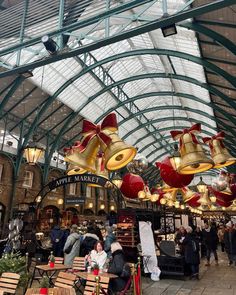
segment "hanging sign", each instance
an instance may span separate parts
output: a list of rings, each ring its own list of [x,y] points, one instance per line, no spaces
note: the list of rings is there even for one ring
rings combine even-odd
[[[65,202],[66,205],[70,205],[83,204],[85,203],[85,197],[66,197]]]
[[[58,187],[72,183],[80,182],[82,183],[86,183],[97,184],[103,187],[107,185],[105,184],[109,181],[106,178],[95,175],[87,174],[80,174],[76,175],[70,175],[59,178],[49,183],[48,186],[50,190],[53,190]]]

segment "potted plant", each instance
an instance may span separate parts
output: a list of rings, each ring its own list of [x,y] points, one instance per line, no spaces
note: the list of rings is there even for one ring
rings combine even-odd
[[[49,264],[50,268],[53,268],[55,265],[55,258],[52,251],[51,252],[51,253],[49,257]]]
[[[93,272],[94,275],[98,275],[99,273],[99,265],[96,263],[95,263],[92,268]]]
[[[50,284],[49,283],[49,278],[45,276],[44,275],[40,283],[40,292],[38,293],[43,294],[48,294],[48,289]]]

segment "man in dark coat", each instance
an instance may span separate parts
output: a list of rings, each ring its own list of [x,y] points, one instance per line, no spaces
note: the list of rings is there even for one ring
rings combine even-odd
[[[233,224],[230,220],[226,225],[226,230],[224,234],[225,249],[228,256],[229,261],[229,265],[233,265],[232,264],[234,261],[236,267],[236,231],[233,227]]]
[[[64,232],[60,227],[59,225],[55,225],[51,231],[50,236],[52,242],[53,254],[57,257],[62,257],[63,255],[63,245],[64,247],[63,240]]]
[[[118,292],[122,291],[125,287],[128,281],[129,277],[124,277],[122,276],[125,263],[126,263],[124,253],[122,249],[122,247],[119,242],[115,242],[111,244],[111,248],[112,256],[110,264],[108,270],[109,273],[115,274],[119,277],[118,278],[112,279],[109,284],[109,289],[113,292]]]
[[[189,225],[188,227],[187,225],[186,230],[187,233],[183,241],[184,248],[184,252],[185,262],[190,265],[191,273],[191,277],[194,279],[199,279],[199,266],[200,262],[199,249],[199,243],[197,239],[195,234],[192,233],[192,229]]]
[[[218,237],[216,230],[207,223],[205,223],[205,229],[203,229],[202,233],[203,237],[203,241],[206,246],[207,254],[207,261],[206,266],[210,266],[210,258],[212,252],[214,254],[215,262],[215,263],[218,267],[218,257],[217,253]]]

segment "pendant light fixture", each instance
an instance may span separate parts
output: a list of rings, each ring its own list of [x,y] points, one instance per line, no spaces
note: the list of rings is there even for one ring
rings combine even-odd
[[[120,189],[120,186],[121,188],[123,182],[122,178],[118,172],[115,172],[111,180],[114,185]]]
[[[38,163],[39,159],[43,156],[44,152],[44,148],[37,142],[37,137],[35,134],[33,137],[33,141],[28,144],[24,149],[24,157],[25,157],[28,164],[30,165],[34,165]]]
[[[207,184],[204,182],[202,177],[200,177],[200,180],[198,184],[197,183],[197,188],[199,193],[204,194],[207,192]]]

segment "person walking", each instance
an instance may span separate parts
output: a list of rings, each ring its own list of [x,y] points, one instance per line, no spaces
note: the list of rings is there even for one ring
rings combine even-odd
[[[206,262],[205,266],[210,266],[210,261],[211,253],[215,254],[214,255],[215,261],[215,265],[218,266],[218,257],[217,252],[218,238],[216,230],[207,223],[205,223],[204,227],[205,227],[202,232],[203,236],[203,240],[206,247],[206,251],[207,263]]]
[[[83,236],[83,240],[81,245],[80,254],[81,257],[85,257],[87,255],[93,250],[96,243],[99,239],[95,232],[94,227],[90,226],[87,229],[87,233]]]
[[[51,231],[50,236],[52,244],[53,254],[57,257],[62,257],[63,253],[63,240],[64,232],[60,227],[59,225],[55,225]]]
[[[72,266],[74,258],[77,256],[79,256],[80,250],[80,244],[81,236],[78,232],[78,226],[74,224],[71,227],[70,234],[67,238],[63,251],[64,251],[64,264],[67,265]]]
[[[188,226],[184,229],[186,229],[186,235],[182,243],[183,243],[184,247],[184,252],[185,262],[190,266],[191,274],[191,278],[194,279],[199,279],[199,267],[200,261],[199,248],[199,244],[198,240],[193,232],[192,228],[189,226]]]
[[[225,248],[224,233],[225,235],[225,228],[223,224],[220,224],[219,227],[217,234],[218,234],[219,242],[221,246],[221,251],[224,252]]]
[[[233,221],[229,221],[226,225],[226,230],[224,234],[225,249],[228,256],[229,262],[228,264],[229,266],[233,264],[233,261],[236,267],[236,231],[232,222]]]

